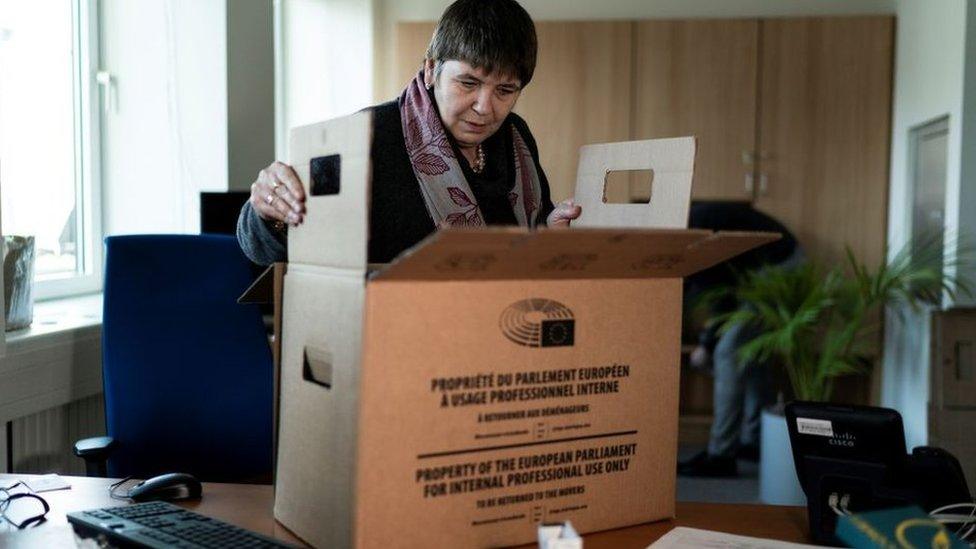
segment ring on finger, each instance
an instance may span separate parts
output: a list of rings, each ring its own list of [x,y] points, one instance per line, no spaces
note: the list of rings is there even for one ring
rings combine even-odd
[[[269,205],[273,204],[274,200],[278,197],[273,193],[269,193],[265,198],[267,204]]]
[[[271,184],[272,190],[273,192],[277,190],[278,187],[282,186],[281,182],[277,180],[273,180]]]

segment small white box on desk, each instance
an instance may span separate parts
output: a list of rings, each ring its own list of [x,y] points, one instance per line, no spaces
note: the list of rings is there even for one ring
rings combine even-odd
[[[557,524],[543,524],[538,527],[538,541],[539,549],[583,549],[583,541],[581,537],[574,529],[570,521]]]

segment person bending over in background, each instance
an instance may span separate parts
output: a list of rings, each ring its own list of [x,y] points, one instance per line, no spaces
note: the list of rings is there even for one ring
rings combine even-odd
[[[718,322],[707,322],[690,357],[691,367],[706,368],[712,361],[714,372],[714,416],[707,448],[688,460],[678,463],[678,474],[689,476],[737,476],[736,458],[757,460],[761,411],[772,399],[768,368],[761,364],[744,364],[738,356],[738,348],[758,335],[753,327],[738,324],[722,334],[718,334]],[[685,279],[685,298],[686,310],[705,292],[711,289],[734,284],[737,273],[760,268],[765,265],[790,265],[799,263],[802,255],[795,237],[778,221],[756,210],[748,202],[696,201],[690,206],[689,227],[714,230],[765,231],[781,233],[782,238]],[[749,304],[737,303],[733,296],[727,295],[709,306],[710,318],[733,311]]]
[[[570,199],[553,208],[548,183],[540,163],[536,143],[524,120],[512,112],[523,88],[530,82],[535,68],[537,44],[534,24],[526,11],[514,0],[457,0],[446,9],[433,34],[422,67],[397,100],[369,108],[373,115],[372,186],[368,254],[370,262],[387,263],[441,226],[517,225],[532,228],[542,225],[567,226],[581,211]],[[244,253],[257,264],[286,260],[286,228],[303,223],[305,196],[302,183],[289,165],[277,161],[261,171],[238,218],[237,236]]]

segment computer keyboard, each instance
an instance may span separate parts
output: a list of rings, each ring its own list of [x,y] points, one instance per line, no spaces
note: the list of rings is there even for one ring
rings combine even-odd
[[[291,546],[270,538],[184,509],[166,502],[149,502],[137,504],[70,513],[66,517],[78,533],[84,537],[104,538],[110,545],[119,547],[182,548],[274,548]]]

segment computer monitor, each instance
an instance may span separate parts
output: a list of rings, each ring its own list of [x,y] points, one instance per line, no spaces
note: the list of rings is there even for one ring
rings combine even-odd
[[[786,405],[786,416],[797,475],[807,498],[808,514],[812,538],[819,543],[835,544],[839,541],[833,536],[838,514],[888,508],[916,504],[927,510],[946,504],[972,500],[959,462],[944,449],[925,447],[915,448],[911,455],[907,454],[902,418],[897,411],[884,408],[861,406],[846,406],[808,402],[794,402]]]
[[[250,197],[250,193],[246,191],[228,191],[224,192],[200,192],[200,233],[205,234],[236,234],[237,220],[242,207]]]
[[[237,222],[241,209],[250,197],[250,193],[246,191],[228,191],[224,192],[200,192],[200,234],[217,234],[236,235]],[[271,303],[259,306],[269,327],[269,333],[272,329],[269,318],[273,317],[274,309]],[[252,270],[256,279],[264,271],[266,267],[252,263]]]
[[[792,402],[786,406],[787,421],[797,473],[807,498],[811,497],[811,476],[806,471],[814,460],[823,459],[850,461],[873,464],[893,470],[901,467],[907,455],[902,418],[898,412],[890,409],[864,406],[846,406],[807,402]]]

